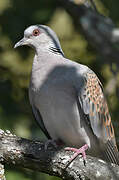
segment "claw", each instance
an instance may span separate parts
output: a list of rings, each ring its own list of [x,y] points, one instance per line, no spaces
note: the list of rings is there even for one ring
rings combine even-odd
[[[78,149],[74,148],[68,147],[65,148],[66,151],[73,151],[74,153],[74,155],[70,158],[68,163],[66,167],[70,165],[69,164],[80,154],[82,154],[82,156],[84,161],[84,165],[86,165],[86,155],[85,151],[88,149],[88,145],[86,143],[85,145]]]

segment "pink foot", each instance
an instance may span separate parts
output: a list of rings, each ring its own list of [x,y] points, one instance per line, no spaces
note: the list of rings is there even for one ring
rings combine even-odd
[[[74,154],[69,161],[68,165],[67,166],[80,154],[82,154],[84,162],[84,166],[86,163],[86,155],[85,151],[88,149],[88,145],[86,143],[85,145],[78,149],[69,147],[66,147],[65,150],[72,151],[74,152]]]

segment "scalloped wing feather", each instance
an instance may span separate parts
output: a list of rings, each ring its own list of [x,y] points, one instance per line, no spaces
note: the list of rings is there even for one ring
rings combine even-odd
[[[81,91],[79,94],[79,101],[85,114],[88,115],[89,123],[90,124],[94,135],[98,138],[100,143],[102,147],[102,153],[103,151],[105,155],[107,159],[107,160],[113,163],[119,164],[119,159],[118,150],[116,144],[114,130],[108,108],[106,100],[104,96],[104,95],[101,83],[95,74],[92,71],[86,74],[85,75],[85,86]]]

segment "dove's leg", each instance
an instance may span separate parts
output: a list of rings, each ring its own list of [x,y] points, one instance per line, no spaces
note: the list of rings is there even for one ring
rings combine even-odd
[[[86,155],[85,151],[88,149],[88,145],[86,143],[85,145],[78,149],[69,147],[66,147],[65,150],[72,151],[74,152],[74,154],[69,161],[68,165],[80,154],[82,154],[84,162],[84,166],[85,164],[86,159]]]

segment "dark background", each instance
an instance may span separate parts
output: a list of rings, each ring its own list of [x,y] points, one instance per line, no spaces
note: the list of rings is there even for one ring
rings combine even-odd
[[[60,4],[59,1],[53,0],[0,0],[0,128],[5,130],[7,129],[19,136],[27,138],[32,138],[41,139],[45,138],[43,134],[40,130],[33,118],[29,101],[28,94],[28,90],[29,80],[34,52],[33,50],[27,47],[23,47],[18,49],[13,49],[14,44],[23,37],[23,33],[24,29],[30,25],[37,24],[44,24],[48,25],[56,32],[60,39],[62,47],[67,58],[72,59],[76,61],[87,65],[94,71],[95,71],[104,86],[110,111],[115,129],[117,142],[119,135],[118,129],[119,125],[119,104],[118,93],[119,95],[118,87],[119,82],[118,69],[115,63],[112,64],[112,69],[117,72],[116,80],[115,82],[115,77],[111,70],[108,60],[109,59],[105,59],[96,53],[95,49],[89,45],[82,34],[78,31],[79,27],[74,27],[72,19],[66,12]],[[15,167],[5,166],[6,172],[6,178],[9,180],[32,180],[30,179],[37,180],[41,179],[46,180],[55,180],[60,178],[53,177],[40,173],[24,169],[16,169]],[[98,9],[102,14],[111,18],[118,27],[119,24],[119,0],[103,0],[101,1],[97,0],[96,3]]]

